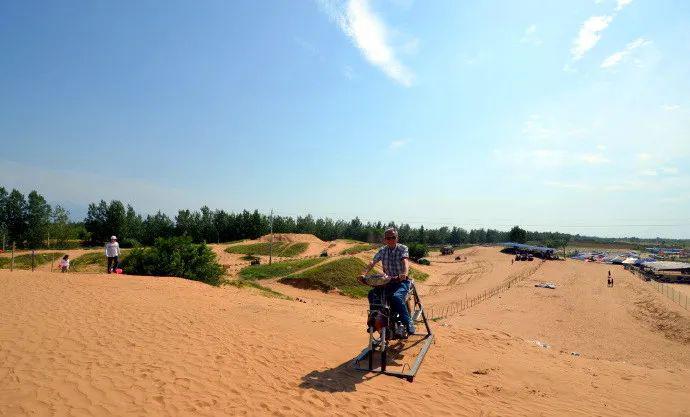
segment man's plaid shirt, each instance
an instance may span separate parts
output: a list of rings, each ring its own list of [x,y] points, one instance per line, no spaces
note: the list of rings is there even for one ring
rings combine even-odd
[[[391,248],[386,245],[381,248],[374,256],[373,260],[382,262],[384,273],[390,276],[396,276],[400,275],[404,272],[403,263],[403,258],[409,258],[409,254],[408,247],[398,243],[395,248]]]

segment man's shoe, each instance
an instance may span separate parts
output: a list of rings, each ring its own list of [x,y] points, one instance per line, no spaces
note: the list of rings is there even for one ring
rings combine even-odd
[[[414,335],[416,330],[414,325],[411,322],[409,325],[408,323],[407,329],[408,335]]]

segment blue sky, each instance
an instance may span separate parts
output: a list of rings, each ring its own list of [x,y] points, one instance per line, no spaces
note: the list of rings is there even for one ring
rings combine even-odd
[[[82,214],[87,202],[120,198],[143,213],[209,206],[233,211],[248,208],[287,214],[402,221],[414,224],[506,228],[518,223],[534,230],[550,230],[606,236],[690,237],[690,3],[684,1],[600,0],[564,2],[522,1],[424,1],[404,0],[238,1],[37,2],[2,1],[0,19],[0,185],[36,190]]]

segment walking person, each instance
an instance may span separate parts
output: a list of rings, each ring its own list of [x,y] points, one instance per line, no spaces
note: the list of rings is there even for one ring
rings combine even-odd
[[[118,244],[117,239],[114,235],[110,237],[110,242],[106,243],[105,248],[105,254],[107,258],[107,273],[109,274],[115,271],[118,266],[118,260],[120,253],[119,242]]]

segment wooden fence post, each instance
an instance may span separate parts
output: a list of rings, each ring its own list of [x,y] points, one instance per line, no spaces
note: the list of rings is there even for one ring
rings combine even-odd
[[[36,250],[32,249],[31,256],[31,268],[32,272],[34,272],[35,266],[35,251]]]
[[[14,241],[12,244],[11,262],[11,265],[10,270],[13,271],[14,267],[14,254],[16,245]]]

